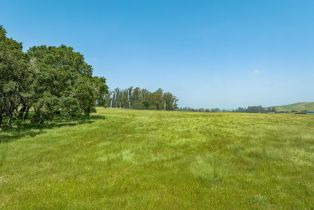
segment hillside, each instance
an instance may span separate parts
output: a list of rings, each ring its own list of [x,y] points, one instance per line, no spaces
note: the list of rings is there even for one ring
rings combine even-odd
[[[287,112],[296,111],[314,111],[314,102],[301,102],[303,103],[298,103],[287,105],[279,106],[275,106],[276,111],[283,111]]]
[[[98,109],[98,113],[89,120],[78,123],[60,124],[41,129],[0,131],[0,209],[172,209],[312,209],[314,201],[314,148],[314,115],[277,114],[205,113],[125,110],[113,109]]]

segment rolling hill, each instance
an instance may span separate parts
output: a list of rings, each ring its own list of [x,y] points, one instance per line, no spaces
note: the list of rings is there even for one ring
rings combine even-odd
[[[297,112],[304,111],[314,111],[314,102],[300,102],[302,103],[288,104],[290,105],[277,106],[273,107],[277,110],[275,111],[282,111],[286,112],[299,111]]]

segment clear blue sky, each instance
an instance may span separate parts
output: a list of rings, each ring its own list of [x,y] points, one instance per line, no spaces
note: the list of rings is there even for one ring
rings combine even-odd
[[[108,80],[110,88],[136,86],[154,90],[160,87],[179,96],[179,106],[235,108],[239,106],[258,105],[268,106],[303,101],[314,101],[314,0],[209,0],[205,1],[189,0],[138,0],[70,1],[52,0],[48,1],[32,0],[25,1],[7,0],[0,0],[0,24],[6,28],[9,36],[23,42],[25,50],[34,45],[69,45],[84,54],[86,59],[93,67],[96,75],[105,76]]]

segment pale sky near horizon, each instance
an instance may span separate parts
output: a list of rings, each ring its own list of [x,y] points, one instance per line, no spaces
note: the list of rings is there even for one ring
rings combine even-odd
[[[160,0],[156,1],[142,0],[117,0],[93,1],[71,0],[66,1],[56,0],[41,1],[37,0],[0,0],[0,23],[7,31],[9,36],[23,43],[25,50],[34,45],[69,45],[84,55],[88,63],[92,65],[96,75],[106,77],[110,88],[136,86],[148,89],[152,91],[160,87],[166,91],[170,91],[178,97],[180,106],[212,108],[216,107],[229,109],[241,106],[258,105],[268,106],[307,101],[314,101],[314,1],[310,0],[201,0]]]

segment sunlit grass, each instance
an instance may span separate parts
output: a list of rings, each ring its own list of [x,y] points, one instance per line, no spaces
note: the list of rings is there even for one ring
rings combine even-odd
[[[74,126],[63,126],[35,131],[33,135],[19,135],[0,145],[0,209],[253,209],[314,209],[314,116],[306,115],[280,114],[195,113],[194,113],[98,109],[98,114],[106,118],[95,118],[92,122],[79,124]]]

